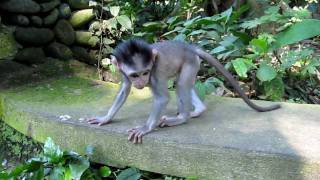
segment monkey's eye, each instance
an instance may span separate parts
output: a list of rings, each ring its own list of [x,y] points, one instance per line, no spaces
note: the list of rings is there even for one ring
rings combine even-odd
[[[136,78],[140,76],[136,73],[133,74],[131,74],[130,77]]]
[[[142,74],[144,76],[145,76],[149,74],[149,71],[147,71]]]

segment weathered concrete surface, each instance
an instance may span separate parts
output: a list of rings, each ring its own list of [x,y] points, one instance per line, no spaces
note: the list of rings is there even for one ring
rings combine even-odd
[[[115,85],[94,81],[79,77],[69,77],[13,89],[0,91],[0,114],[5,122],[20,131],[42,142],[49,136],[63,148],[84,152],[86,145],[92,145],[95,149],[93,160],[102,163],[117,166],[131,166],[150,171],[180,176],[197,176],[204,179],[320,179],[320,106],[283,103],[281,110],[263,113],[257,113],[245,105],[240,99],[207,97],[208,110],[201,118],[193,119],[187,124],[175,127],[160,129],[144,137],[143,145],[134,145],[127,141],[127,129],[138,125],[146,121],[151,103],[150,92],[146,90],[133,92],[124,107],[117,116],[114,123],[100,127],[88,124],[78,119],[105,113],[117,90]],[[175,114],[175,102],[173,97],[168,108],[168,113]],[[70,115],[72,119],[62,122],[58,117],[65,114]],[[271,103],[265,102],[257,102],[264,105]]]

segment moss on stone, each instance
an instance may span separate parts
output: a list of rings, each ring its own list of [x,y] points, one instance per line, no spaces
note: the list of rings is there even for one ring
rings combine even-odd
[[[17,43],[14,38],[13,33],[10,29],[0,25],[0,60],[3,59],[13,59],[17,53],[18,52]]]
[[[11,161],[20,160],[24,160],[28,159],[39,152],[41,149],[41,144],[37,142],[28,137],[11,127],[6,124],[0,119],[0,149],[1,153],[0,156],[0,160],[5,159]]]

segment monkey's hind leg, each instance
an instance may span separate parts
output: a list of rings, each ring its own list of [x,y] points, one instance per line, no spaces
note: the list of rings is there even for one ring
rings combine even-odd
[[[191,112],[190,113],[190,117],[192,118],[199,117],[202,113],[206,111],[206,107],[199,97],[198,96],[195,89],[193,88],[191,91],[192,104],[194,108],[195,109]]]
[[[184,64],[182,68],[178,78],[177,89],[177,94],[178,108],[179,114],[176,116],[171,117],[163,116],[159,125],[161,127],[178,125],[186,122],[190,117],[190,110],[192,105],[191,100],[192,102],[191,95],[192,89],[194,85],[196,75],[198,70],[199,69],[194,66],[198,64],[196,64],[188,63]]]

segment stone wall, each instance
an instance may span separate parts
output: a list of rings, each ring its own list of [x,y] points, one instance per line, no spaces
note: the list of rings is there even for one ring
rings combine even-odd
[[[89,64],[93,65],[97,63],[97,56],[99,41],[99,37],[92,35],[89,29],[96,21],[96,13],[94,9],[89,6],[89,0],[0,0],[0,15],[1,19],[0,30],[0,38],[1,42],[0,49],[0,59],[13,59],[19,62],[30,65],[43,63],[54,58],[61,60],[66,60],[74,58]],[[16,41],[12,43],[12,39]]]

